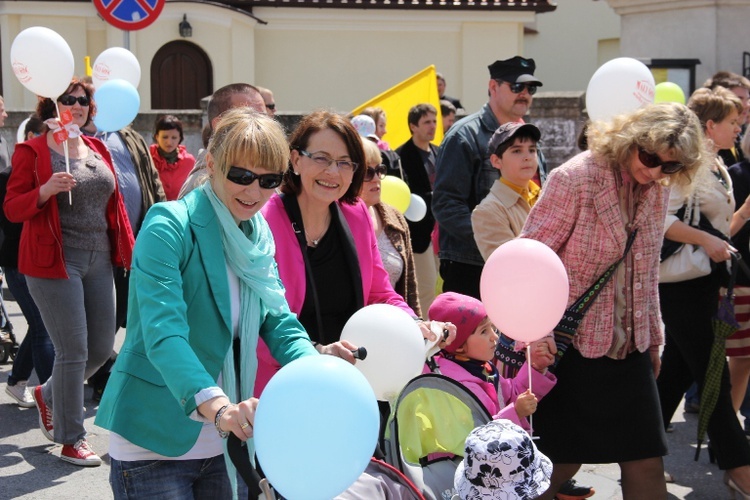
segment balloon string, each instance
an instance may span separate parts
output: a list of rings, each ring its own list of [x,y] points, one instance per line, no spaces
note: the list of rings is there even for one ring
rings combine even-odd
[[[528,344],[526,348],[527,359],[528,379],[528,385],[529,391],[533,393],[532,384],[532,375],[531,348],[531,344]],[[530,429],[529,433],[533,438],[533,414],[529,414],[529,425]]]
[[[65,161],[66,173],[70,174],[69,157],[69,149],[67,139],[63,143],[63,148]],[[58,118],[60,114],[59,105],[55,99],[55,106]],[[72,192],[68,191],[69,204],[72,205]]]

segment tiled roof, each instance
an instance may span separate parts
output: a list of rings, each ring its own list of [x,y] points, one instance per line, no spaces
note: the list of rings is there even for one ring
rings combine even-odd
[[[557,4],[550,0],[205,0],[186,0],[198,3],[219,4],[251,12],[253,6],[264,7],[303,7],[326,8],[389,9],[410,9],[456,11],[532,11],[538,13],[550,12],[557,8]],[[60,2],[89,2],[92,0],[46,0]]]
[[[212,3],[219,3],[242,9],[252,9],[252,6],[336,8],[383,9],[411,9],[457,11],[532,11],[538,13],[548,12],[556,9],[557,5],[549,0],[212,0]]]

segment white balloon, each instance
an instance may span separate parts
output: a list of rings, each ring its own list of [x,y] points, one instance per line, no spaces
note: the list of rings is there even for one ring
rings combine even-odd
[[[105,82],[116,79],[121,79],[126,81],[137,88],[141,78],[141,70],[140,65],[135,55],[127,49],[119,47],[112,47],[102,52],[95,60],[92,70],[92,81],[96,90]]]
[[[341,339],[346,340],[359,347],[365,347],[367,351],[366,359],[357,361],[355,365],[363,374],[372,387],[377,399],[385,401],[393,401],[406,384],[413,378],[421,373],[425,362],[425,343],[419,327],[411,316],[395,306],[387,304],[374,304],[362,308],[353,315],[343,328]]]
[[[24,142],[26,139],[24,135],[25,128],[30,119],[30,117],[28,117],[22,121],[17,130],[17,134],[16,139],[17,139],[16,143]]]
[[[48,28],[38,26],[25,29],[16,36],[11,47],[10,54],[13,71],[20,82],[30,91],[37,95],[54,99],[63,93],[69,85],[74,74],[75,63],[72,51],[65,40],[56,32]]]
[[[417,222],[422,220],[426,215],[427,211],[427,207],[424,199],[417,195],[412,193],[411,196],[411,201],[407,209],[404,213],[405,218],[413,222]]]
[[[611,60],[600,67],[591,78],[586,91],[586,107],[591,120],[608,120],[619,114],[632,112],[643,106],[654,102],[655,88],[655,83],[652,73],[646,65],[635,59],[624,57]]]

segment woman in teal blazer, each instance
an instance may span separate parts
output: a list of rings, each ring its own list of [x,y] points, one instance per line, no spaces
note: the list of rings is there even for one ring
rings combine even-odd
[[[135,246],[130,282],[127,337],[115,365],[96,418],[96,424],[110,430],[111,482],[115,498],[231,498],[232,490],[224,459],[222,439],[232,432],[244,441],[251,437],[257,399],[251,398],[257,364],[256,347],[260,336],[281,364],[317,353],[300,323],[288,308],[274,258],[274,242],[267,224],[259,211],[278,186],[289,160],[289,150],[282,128],[270,118],[239,108],[228,112],[217,127],[206,154],[210,180],[179,201],[157,204],[148,212]]]

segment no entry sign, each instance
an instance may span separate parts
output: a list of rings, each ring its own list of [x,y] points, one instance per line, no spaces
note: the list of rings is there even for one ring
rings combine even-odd
[[[104,19],[108,23],[122,30],[133,31],[142,29],[153,23],[157,18],[163,9],[166,0],[93,0],[94,5],[99,13]]]

